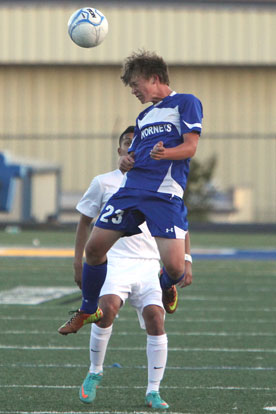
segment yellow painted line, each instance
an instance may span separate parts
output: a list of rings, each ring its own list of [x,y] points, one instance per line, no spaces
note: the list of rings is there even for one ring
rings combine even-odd
[[[0,248],[0,257],[73,257],[74,255],[74,250],[71,248],[34,248],[19,247],[15,248]]]

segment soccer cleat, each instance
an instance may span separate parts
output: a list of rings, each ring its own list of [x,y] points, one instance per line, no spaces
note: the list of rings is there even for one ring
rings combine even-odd
[[[146,395],[145,400],[146,406],[156,409],[159,409],[164,410],[169,408],[169,406],[165,401],[161,399],[159,392],[153,391],[152,391]]]
[[[69,312],[70,313],[74,313],[74,315],[64,324],[58,329],[58,332],[63,335],[66,335],[71,333],[75,333],[84,325],[97,322],[103,317],[103,313],[101,309],[98,307],[95,313],[91,314],[88,314],[80,310]]]
[[[79,396],[80,400],[84,403],[90,403],[95,399],[96,395],[96,390],[102,379],[103,374],[102,372],[97,374],[95,374],[88,372],[88,373],[83,383],[80,388],[79,392]]]
[[[163,305],[167,313],[171,314],[175,312],[177,308],[178,304],[178,293],[175,285],[174,285],[169,288],[170,289],[162,290],[162,299]]]

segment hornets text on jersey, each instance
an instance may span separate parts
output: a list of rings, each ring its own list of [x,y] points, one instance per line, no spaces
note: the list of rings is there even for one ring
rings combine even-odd
[[[183,134],[191,132],[195,132],[200,134],[201,130],[203,114],[202,111],[202,105],[198,98],[190,94],[180,94],[173,92],[156,104],[148,107],[137,117],[133,142],[129,149],[129,152],[135,151],[135,162],[134,166],[125,176],[123,187],[142,189],[158,192],[173,194],[182,198],[188,176],[190,159],[180,160],[175,161],[169,160],[155,160],[150,157],[150,151],[159,141],[163,141],[164,147],[169,148],[177,146],[183,143]]]

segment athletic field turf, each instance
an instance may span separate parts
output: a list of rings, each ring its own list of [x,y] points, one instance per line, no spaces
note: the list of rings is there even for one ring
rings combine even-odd
[[[76,335],[60,336],[56,330],[68,317],[68,310],[77,309],[80,303],[80,293],[73,282],[71,249],[74,242],[74,234],[69,232],[15,232],[12,228],[10,232],[0,231],[0,413],[37,414],[60,413],[121,414],[159,412],[143,406],[147,376],[145,346],[146,336],[139,326],[135,311],[126,304],[115,323],[105,363],[104,378],[98,390],[96,400],[91,405],[83,405],[78,398],[78,391],[89,365],[89,347],[90,327],[84,327]],[[226,259],[195,259],[193,266],[194,283],[189,287],[180,291],[180,304],[175,314],[166,316],[166,327],[169,343],[168,364],[160,390],[161,396],[171,405],[167,413],[198,414],[258,414],[276,411],[276,261],[260,255],[257,260],[240,260],[241,256],[234,256]],[[272,234],[203,234],[195,233],[192,237],[193,249],[235,249],[276,251],[276,236]],[[39,257],[39,248],[64,248],[69,257]],[[15,257],[9,252],[20,246],[31,248],[37,253],[36,257],[29,256]],[[59,297],[52,299],[54,293],[59,293]]]

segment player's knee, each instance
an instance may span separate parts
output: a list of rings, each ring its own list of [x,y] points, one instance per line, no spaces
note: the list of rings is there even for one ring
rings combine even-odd
[[[149,305],[144,308],[143,312],[143,316],[145,321],[147,333],[150,335],[162,335],[165,333],[164,322],[164,310],[160,307],[156,305]]]
[[[165,333],[165,332],[164,328],[163,328],[156,326],[152,326],[149,328],[147,328],[147,333],[148,335],[157,336],[164,335]]]
[[[85,254],[86,260],[89,264],[94,265],[102,263],[102,253],[99,248],[95,245],[91,243],[88,243],[85,247]]]
[[[118,312],[118,308],[116,304],[111,303],[107,306],[103,308],[105,309],[107,314],[113,319],[115,318]]]
[[[174,262],[167,264],[166,263],[165,268],[166,270],[171,279],[173,279],[177,280],[184,274],[185,270],[185,262],[181,263],[181,262],[172,263]]]
[[[102,305],[100,302],[100,306],[103,311],[103,316],[102,320],[99,321],[99,326],[103,328],[104,328],[108,327],[112,325],[115,318],[118,312],[118,307],[114,304]]]

